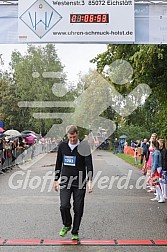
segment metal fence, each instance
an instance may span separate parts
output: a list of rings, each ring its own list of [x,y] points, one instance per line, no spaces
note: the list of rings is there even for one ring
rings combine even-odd
[[[0,150],[0,172],[1,174],[8,170],[13,169],[11,168],[17,165],[22,164],[23,164],[32,160],[33,160],[33,158],[40,155],[41,154],[48,153],[54,150],[57,150],[58,146],[58,144],[56,143],[49,143],[45,144],[37,143],[25,149],[21,148],[17,148],[13,149],[14,150],[8,149]]]

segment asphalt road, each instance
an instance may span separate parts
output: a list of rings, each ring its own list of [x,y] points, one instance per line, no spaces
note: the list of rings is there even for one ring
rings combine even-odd
[[[167,240],[167,203],[161,203],[149,201],[154,195],[148,193],[142,188],[144,184],[144,180],[141,176],[140,170],[126,163],[111,153],[106,151],[97,151],[93,154],[94,170],[94,188],[91,194],[87,193],[85,201],[85,209],[80,231],[80,240],[86,240],[90,239],[97,240],[148,240]],[[56,158],[56,153],[50,153],[25,170],[21,167],[14,168],[13,170],[0,176],[0,240],[9,239],[64,239],[59,237],[58,233],[62,226],[59,209],[59,194],[53,190],[53,185],[54,165]],[[167,247],[163,246],[159,247],[131,246],[119,246],[115,247],[109,246],[82,246],[78,245],[74,246],[49,246],[47,247],[42,245],[37,247],[31,246],[0,246],[0,251],[7,252],[36,251],[40,252],[45,251],[49,252],[56,251],[62,252],[67,251],[72,251],[87,252],[92,251],[101,252],[105,251],[124,252],[143,252],[152,251],[165,252]],[[69,233],[65,239],[70,240],[72,235]]]

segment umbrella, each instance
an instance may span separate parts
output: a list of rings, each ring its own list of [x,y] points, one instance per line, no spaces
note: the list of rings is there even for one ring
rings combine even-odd
[[[123,139],[125,139],[129,137],[125,135],[124,135],[123,135],[118,138]]]
[[[4,132],[4,135],[14,137],[21,136],[21,133],[19,131],[12,129],[10,130],[8,130]]]
[[[41,135],[36,133],[30,133],[31,137],[32,136],[36,139],[40,139],[41,137]]]
[[[24,137],[28,136],[32,136],[36,139],[40,139],[41,137],[41,135],[36,133],[33,131],[27,130],[25,130],[21,132],[22,137],[26,138]]]
[[[4,132],[5,131],[1,126],[0,129],[0,133]]]
[[[37,139],[37,135],[32,133],[31,133],[28,135],[34,137],[34,139]]]
[[[35,140],[33,136],[30,135],[26,137],[25,140],[27,144],[34,144]]]
[[[35,134],[35,132],[30,130],[25,130],[20,133],[26,134],[30,134],[31,133]]]

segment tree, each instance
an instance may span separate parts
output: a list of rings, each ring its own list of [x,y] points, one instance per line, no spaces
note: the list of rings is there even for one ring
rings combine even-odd
[[[89,71],[89,73],[83,76],[80,80],[79,85],[80,95],[76,100],[76,111],[74,116],[74,120],[76,124],[84,128],[90,129],[97,133],[99,127],[105,128],[107,131],[112,133],[115,129],[115,125],[113,121],[115,113],[112,109],[110,105],[110,102],[108,98],[109,97],[110,87],[109,83],[96,71]]]
[[[146,127],[139,126],[129,125],[128,128],[125,124],[125,126],[119,127],[117,133],[118,137],[122,135],[124,135],[128,136],[127,142],[128,141],[129,143],[129,145],[131,140],[137,141],[135,140],[143,140],[145,138],[150,139],[150,133],[149,131],[144,128]]]
[[[63,67],[57,55],[55,47],[53,44],[48,44],[44,47],[29,45],[27,49],[27,54],[23,55],[16,51],[12,53],[11,61],[10,66],[11,66],[12,80],[15,91],[16,103],[26,101],[40,101],[44,103],[47,101],[58,101],[62,98],[56,97],[53,93],[53,86],[54,82],[63,86],[61,87],[66,87],[66,77],[63,73]],[[25,107],[17,109],[16,114],[19,119],[17,122],[17,127],[19,130],[28,129],[32,129],[38,132],[42,132],[42,134],[46,134],[46,133],[56,121],[55,119],[36,119],[33,117],[33,113],[52,113],[57,109],[59,112],[59,108],[45,108],[45,106],[42,108],[33,108]],[[48,77],[48,71],[50,75]],[[15,124],[13,119],[13,124]]]
[[[14,111],[16,111],[19,109],[15,106],[16,102],[16,99],[15,94],[14,87],[11,83],[11,80],[7,72],[1,72],[0,75],[0,98],[1,102],[0,113],[0,120],[4,121],[4,128],[10,128],[15,127],[16,123],[16,121],[14,125],[13,122],[15,119],[15,115]]]
[[[115,85],[115,88],[122,94],[126,95],[130,93],[135,87],[141,83],[145,83],[150,86],[152,90],[152,94],[144,105],[139,107],[138,109],[126,118],[127,125],[131,124],[140,126],[143,124],[145,128],[149,130],[151,135],[151,131],[157,131],[161,135],[166,138],[167,137],[166,132],[161,126],[165,127],[167,119],[164,117],[164,113],[161,111],[166,111],[167,107],[166,99],[167,91],[167,84],[166,86],[167,78],[167,45],[108,45],[107,51],[99,55],[91,61],[96,64],[98,72],[103,72],[106,66],[110,66],[111,63],[118,59],[123,59],[128,61],[132,65],[133,69],[133,77],[131,83],[124,85]],[[110,75],[106,75],[106,78],[110,79]]]

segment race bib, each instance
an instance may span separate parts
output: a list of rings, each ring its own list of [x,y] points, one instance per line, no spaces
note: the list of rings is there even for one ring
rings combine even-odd
[[[64,165],[69,166],[76,166],[76,156],[65,156],[64,154]]]

